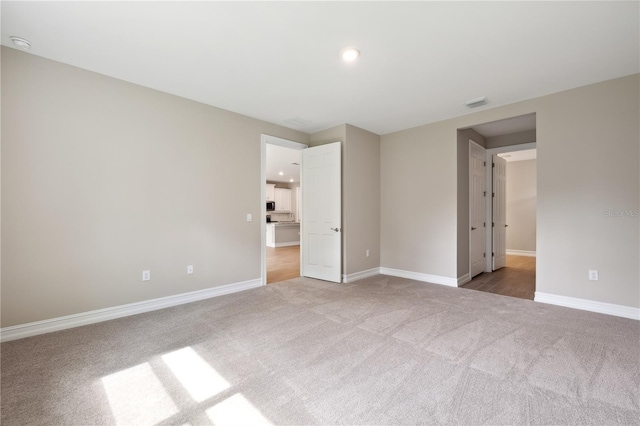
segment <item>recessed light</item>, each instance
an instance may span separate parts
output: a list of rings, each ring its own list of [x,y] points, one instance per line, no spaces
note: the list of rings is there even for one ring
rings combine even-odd
[[[356,60],[360,55],[360,51],[357,48],[353,47],[349,47],[342,49],[341,54],[341,55],[344,61],[348,62],[352,62]]]
[[[294,179],[292,178],[288,181],[290,182],[294,182]]]
[[[279,173],[280,176],[283,176],[284,174],[283,170],[282,172],[281,170]]]
[[[23,50],[29,50],[31,47],[31,43],[27,40],[19,37],[13,36],[9,36],[10,40],[12,41],[15,46]]]

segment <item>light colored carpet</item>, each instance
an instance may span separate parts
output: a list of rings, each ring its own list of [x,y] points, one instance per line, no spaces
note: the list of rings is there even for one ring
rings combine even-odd
[[[335,284],[300,278],[256,289],[163,310],[1,344],[1,419],[3,425],[79,425],[124,424],[132,425],[277,424],[640,424],[640,322],[532,302],[525,300],[383,276],[378,276],[348,284]]]

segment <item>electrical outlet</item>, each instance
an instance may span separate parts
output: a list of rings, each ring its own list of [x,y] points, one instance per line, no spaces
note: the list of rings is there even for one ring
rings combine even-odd
[[[188,265],[187,268],[187,274],[192,274],[194,273],[194,269],[193,265]]]
[[[151,279],[150,276],[150,270],[144,270],[142,273],[142,281],[149,281]]]
[[[589,270],[588,272],[589,280],[596,281],[600,280],[599,279],[598,270]]]
[[[366,249],[365,254],[366,257],[369,257],[370,255],[370,250],[368,249]]]
[[[246,216],[246,221],[248,222],[252,222],[252,214],[248,213]]]

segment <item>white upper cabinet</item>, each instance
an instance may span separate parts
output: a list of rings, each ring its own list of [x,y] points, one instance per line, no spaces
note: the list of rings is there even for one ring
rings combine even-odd
[[[283,212],[291,212],[291,190],[287,188],[275,188],[275,210]]]
[[[266,201],[275,201],[275,184],[266,184]]]

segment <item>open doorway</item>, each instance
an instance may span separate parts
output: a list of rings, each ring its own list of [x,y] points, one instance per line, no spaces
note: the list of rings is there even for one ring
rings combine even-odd
[[[302,194],[300,182],[301,176],[302,151],[307,145],[275,137],[263,135],[262,140],[263,150],[261,182],[263,187],[262,195],[263,207],[264,212],[261,219],[263,223],[262,263],[264,284],[279,282],[301,276],[300,260],[301,256],[300,234]]]
[[[464,288],[472,289],[526,299],[533,300],[535,295],[536,250],[536,148],[494,154],[488,149],[488,156],[496,156],[505,160],[506,184],[504,190],[504,225],[495,217],[499,215],[494,206],[490,222],[495,233],[496,227],[505,225],[504,260],[496,266],[495,262],[496,255],[499,250],[495,246],[491,249],[494,262],[489,272],[482,273],[474,277]],[[491,190],[493,202],[495,201],[498,190],[494,186]],[[493,172],[497,169],[492,167]]]
[[[535,113],[479,125],[458,131],[469,140],[469,277],[462,287],[533,300],[535,292],[536,220],[536,174]]]
[[[262,206],[261,213],[262,244],[261,251],[261,278],[263,286],[267,284],[267,240],[271,241],[274,248],[299,245],[299,267],[297,275],[338,283],[342,281],[342,227],[341,223],[342,213],[342,188],[341,162],[342,142],[321,144],[310,148],[303,144],[263,134],[261,138],[261,178],[260,182]],[[297,159],[289,162],[291,166],[296,166],[299,170],[299,188],[283,188],[278,192],[277,184],[267,184],[267,150],[270,145],[288,148],[302,153],[300,165]],[[284,241],[278,237],[278,233],[285,224],[288,229],[288,233],[297,234],[297,242],[288,237]],[[275,180],[280,181],[287,173],[277,168]],[[295,184],[295,177],[289,177],[284,183]],[[267,219],[278,222],[279,226],[267,225]],[[273,190],[273,201],[267,201],[267,191],[270,195]],[[290,203],[288,209],[278,208],[280,195],[280,206]],[[287,192],[297,199],[289,199],[282,191]],[[298,224],[300,229],[291,230]],[[269,235],[269,228],[275,235]],[[248,215],[247,221],[252,221]]]

